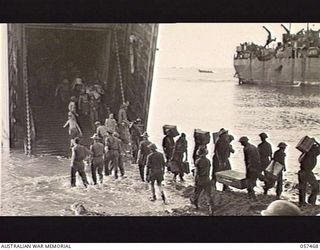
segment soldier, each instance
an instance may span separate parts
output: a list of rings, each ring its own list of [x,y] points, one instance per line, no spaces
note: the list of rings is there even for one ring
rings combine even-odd
[[[244,158],[246,169],[247,188],[249,199],[257,200],[256,199],[254,188],[256,185],[256,181],[259,176],[261,176],[260,167],[260,158],[258,149],[253,145],[249,143],[249,139],[245,136],[244,136],[239,139],[239,141],[244,148],[243,149],[244,154]]]
[[[107,128],[107,130],[113,132],[111,133],[116,132],[117,128],[117,123],[115,119],[114,118],[114,114],[110,113],[108,118],[105,121],[105,125]]]
[[[138,155],[137,159],[138,163],[140,176],[142,181],[144,182],[145,180],[145,169],[146,161],[147,157],[151,152],[148,146],[152,143],[148,140],[148,136],[147,132],[144,132],[142,135],[143,140],[140,142],[139,147]]]
[[[123,148],[121,147],[119,154],[119,167],[122,179],[123,178],[127,178],[123,175],[125,174],[124,170],[124,166],[123,155],[124,155]],[[121,145],[123,144],[121,144],[122,142],[120,136],[117,132],[114,132],[114,136],[118,141]]]
[[[129,145],[131,140],[130,136],[129,127],[130,122],[128,119],[127,112],[129,104],[129,102],[124,102],[120,107],[118,114],[118,124],[119,132],[121,136],[121,139],[123,143],[123,147],[126,152],[130,152],[130,148]]]
[[[164,193],[162,189],[162,182],[164,179],[164,174],[165,162],[163,154],[159,152],[157,152],[157,148],[155,144],[151,144],[148,146],[151,152],[147,157],[147,159],[146,163],[149,173],[149,177],[151,184],[152,196],[151,201],[155,201],[156,199],[155,186],[154,187],[155,181],[157,181],[157,185],[161,194],[162,199],[165,204],[166,204],[166,198]]]
[[[166,159],[167,163],[170,159],[171,160],[175,144],[174,139],[168,132],[170,131],[166,130],[166,135],[163,139],[162,144],[163,149]]]
[[[175,172],[174,175],[174,181],[176,181],[176,177],[179,173],[180,180],[183,181],[184,181],[183,176],[184,176],[183,159],[185,154],[185,161],[187,161],[188,157],[187,146],[187,142],[185,133],[181,133],[181,134],[180,138],[176,141],[173,152],[172,160],[177,162],[179,168],[179,172]]]
[[[259,135],[261,139],[262,142],[258,145],[258,147],[260,158],[261,166],[262,170],[265,170],[267,168],[271,161],[272,155],[272,148],[270,143],[265,140],[268,138],[268,137],[266,133],[260,133]]]
[[[278,144],[278,148],[280,148],[274,153],[273,160],[275,162],[277,162],[284,166],[285,166],[285,156],[286,158],[285,150],[287,146],[288,145],[283,142],[282,142]],[[278,176],[277,182],[276,193],[276,198],[279,199],[281,195],[283,187],[283,175],[282,170],[281,172]],[[275,183],[273,182],[275,181],[267,180],[265,182],[264,190],[264,194],[267,195],[269,189],[273,187]],[[284,167],[283,171],[286,171],[286,168]]]
[[[107,144],[106,142],[108,149],[108,156],[114,168],[115,172],[115,177],[117,180],[118,176],[119,161],[121,150],[122,152],[121,144],[121,140],[115,137],[115,136],[117,132],[112,133],[114,134],[109,133],[110,135],[107,139]],[[122,171],[121,175],[125,174]],[[121,169],[120,170],[121,172]]]
[[[134,161],[135,163],[137,160],[137,159],[139,147],[143,132],[143,126],[140,118],[137,118],[130,126],[130,131],[132,142],[132,149]]]
[[[82,179],[83,183],[83,185],[87,188],[88,183],[84,169],[84,165],[83,161],[89,154],[90,156],[90,151],[85,147],[80,144],[80,140],[77,136],[73,141],[73,144],[71,160],[71,187],[75,187],[76,185],[76,173],[78,172]]]
[[[101,184],[103,183],[103,170],[104,158],[103,160],[104,152],[104,146],[103,144],[99,142],[100,138],[98,134],[95,134],[91,137],[94,141],[90,148],[92,159],[91,165],[92,177],[95,186],[97,184],[97,180],[96,173],[98,171],[100,185]]]
[[[216,178],[215,173],[220,172],[218,171],[230,170],[231,168],[230,164],[228,159],[230,155],[230,145],[228,131],[223,128],[219,131],[219,138],[216,143],[215,145],[214,154],[212,162],[213,165],[212,178],[214,186],[216,185]],[[224,184],[223,187],[223,191],[231,190],[228,186]]]
[[[105,140],[104,145],[105,143],[105,147],[104,164],[104,174],[105,176],[109,176],[111,171],[110,170],[110,165],[112,162],[112,152],[109,150],[107,142],[109,137],[114,133],[112,131],[108,131],[108,135]]]
[[[105,142],[105,140],[108,135],[108,131],[106,126],[101,124],[100,121],[96,121],[95,124],[96,128],[96,132],[98,136],[102,139],[103,142]]]
[[[195,166],[196,170],[195,179],[195,188],[194,197],[192,201],[192,202],[198,210],[199,209],[198,202],[202,191],[204,190],[207,196],[209,203],[209,215],[211,215],[212,216],[214,212],[213,207],[214,209],[214,203],[212,195],[212,188],[209,176],[210,174],[210,169],[211,165],[209,160],[206,157],[207,153],[208,155],[208,151],[205,147],[200,147],[197,152],[197,154],[199,157],[196,161]]]
[[[308,203],[314,206],[316,202],[316,198],[319,192],[319,185],[312,171],[315,167],[317,163],[317,157],[320,153],[320,146],[315,140],[315,142],[312,147],[307,153],[303,153],[299,158],[300,166],[300,171],[298,172],[299,188],[299,202],[300,206],[302,206],[306,205],[305,199],[306,197],[306,192],[308,182],[311,186],[311,190],[312,188],[311,194],[308,198]]]

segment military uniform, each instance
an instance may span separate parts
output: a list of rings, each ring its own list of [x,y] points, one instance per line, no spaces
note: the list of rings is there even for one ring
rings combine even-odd
[[[174,147],[172,159],[174,160],[172,161],[176,161],[179,167],[179,171],[178,173],[174,173],[175,175],[174,179],[179,174],[181,180],[183,180],[184,173],[183,164],[183,157],[186,152],[187,154],[187,140],[184,138],[180,137],[176,142]]]
[[[77,144],[72,148],[71,165],[71,185],[72,187],[76,186],[76,173],[78,172],[82,180],[85,187],[89,184],[88,183],[84,169],[84,165],[83,161],[89,154],[90,156],[90,151],[86,148],[83,146],[79,144]]]
[[[212,161],[213,165],[212,175],[212,179],[215,186],[216,180],[216,176],[214,175],[218,172],[231,169],[231,166],[229,160],[231,150],[229,141],[224,137],[220,137],[216,143],[215,145],[214,154]],[[225,190],[229,187],[227,185],[223,185],[223,190]]]
[[[247,188],[249,196],[250,198],[255,197],[254,188],[256,186],[256,182],[257,178],[261,176],[260,158],[258,148],[253,145],[249,143],[243,148],[246,170]]]
[[[309,152],[305,153],[305,155],[301,157],[300,164],[300,171],[298,172],[299,188],[299,201],[300,205],[304,205],[305,203],[307,185],[308,183],[310,184],[312,189],[311,194],[308,199],[308,203],[315,205],[316,199],[319,192],[319,185],[312,171],[316,165],[317,163],[317,157],[320,153],[320,146],[318,145],[313,145]]]
[[[173,137],[171,136],[166,135],[163,140],[162,143],[163,150],[167,161],[171,160],[175,144]]]
[[[272,153],[272,148],[270,143],[266,141],[262,141],[258,146],[258,149],[260,157],[260,161],[262,170],[265,170],[267,168],[271,161]]]
[[[152,143],[148,140],[144,140],[140,142],[138,156],[138,164],[140,176],[142,181],[145,181],[145,169],[147,158],[147,157],[151,152],[148,146]]]
[[[164,174],[165,162],[163,154],[159,152],[155,151],[154,151],[147,156],[146,164],[149,172],[149,179],[151,183],[151,187],[153,198],[154,201],[156,199],[155,190],[155,185],[154,187],[155,181],[156,181],[159,188],[161,188],[161,185],[162,182],[164,178]],[[161,189],[161,193],[163,201],[165,202],[165,197],[163,192],[162,189]],[[152,143],[149,147],[153,145]]]
[[[203,156],[196,160],[195,166],[196,170],[195,183],[195,188],[193,202],[197,208],[198,206],[199,198],[201,194],[202,191],[205,191],[206,194],[208,199],[211,211],[212,212],[213,212],[214,200],[213,202],[212,191],[212,187],[209,176],[210,174],[210,169],[211,165],[209,160],[204,156]]]
[[[103,140],[103,142],[105,142],[105,138],[106,139],[108,135],[108,131],[106,126],[104,125],[99,125],[97,128],[96,132]]]
[[[96,173],[98,170],[99,180],[101,184],[103,179],[103,174],[104,158],[103,160],[104,152],[104,146],[103,144],[99,142],[96,142],[91,145],[90,149],[92,156],[92,165],[91,163],[92,178],[95,185],[97,184],[97,180]]]
[[[121,140],[113,136],[111,136],[107,138],[108,156],[110,161],[111,161],[114,168],[115,174],[115,178],[118,178],[118,168],[120,168],[121,175],[123,176],[124,174],[123,163],[122,165],[120,161],[119,163],[120,158],[121,150],[122,152],[121,144]]]
[[[285,160],[286,154],[280,149],[274,153],[273,160],[275,162],[277,162],[284,166],[285,166]],[[283,190],[283,171],[281,171],[278,176],[278,180],[277,178],[276,183],[277,181],[276,194],[279,198]],[[266,195],[268,191],[268,190],[274,186],[275,182],[276,181],[266,180],[265,182],[264,191]]]

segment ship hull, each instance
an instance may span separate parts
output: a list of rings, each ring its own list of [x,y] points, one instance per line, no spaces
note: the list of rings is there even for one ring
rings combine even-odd
[[[298,58],[294,59],[290,58],[273,58],[267,61],[261,61],[256,58],[252,59],[234,59],[234,67],[240,84],[258,84],[281,85],[295,85],[299,84],[312,85],[320,85],[320,58]]]

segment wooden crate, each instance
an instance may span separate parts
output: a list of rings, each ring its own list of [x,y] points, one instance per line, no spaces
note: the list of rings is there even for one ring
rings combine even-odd
[[[204,131],[200,129],[195,129],[194,131],[194,135],[195,141],[196,141],[201,145],[207,145],[210,141],[210,132]]]
[[[271,161],[271,162],[265,170],[265,175],[269,180],[269,178],[275,181],[276,180],[277,180],[279,175],[284,168],[284,165],[283,165],[278,162]]]
[[[163,133],[166,135],[170,135],[174,137],[179,135],[179,133],[177,129],[177,126],[173,125],[164,125],[163,128]]]
[[[299,142],[296,147],[298,150],[304,153],[308,152],[311,148],[315,142],[314,139],[313,139],[308,136],[304,136]]]
[[[240,189],[244,189],[247,188],[247,185],[245,173],[240,172],[233,170],[227,170],[225,171],[221,171],[216,173],[216,178],[217,182],[233,187]]]

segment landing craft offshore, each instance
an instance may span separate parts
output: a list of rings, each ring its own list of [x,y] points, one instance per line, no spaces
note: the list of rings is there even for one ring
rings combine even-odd
[[[234,57],[234,67],[236,71],[235,75],[239,80],[239,84],[255,83],[256,84],[270,84],[305,85],[320,84],[320,46],[319,31],[309,30],[309,28],[301,30],[295,34],[291,34],[289,29],[282,25],[286,32],[282,36],[282,42],[278,42],[276,48],[270,48],[269,44],[277,39],[272,38],[271,32],[264,26],[262,27],[268,32],[268,37],[265,45],[264,46],[246,42],[237,47],[235,56]]]

